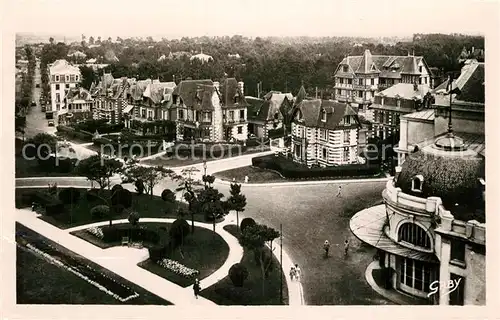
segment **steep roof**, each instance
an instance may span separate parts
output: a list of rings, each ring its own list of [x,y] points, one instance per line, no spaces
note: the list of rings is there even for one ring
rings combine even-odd
[[[386,97],[394,97],[398,96],[404,99],[412,99],[415,97],[419,98],[423,98],[426,93],[432,91],[428,85],[422,84],[417,85],[417,90],[415,90],[415,85],[408,83],[398,83],[382,91],[377,94],[378,95]]]
[[[176,86],[175,82],[152,82],[148,84],[143,93],[143,96],[150,98],[153,103],[155,104],[172,101],[171,96],[173,91]]]
[[[379,76],[385,78],[401,78],[401,74],[412,74],[416,75],[420,74],[418,67],[418,64],[422,63],[427,67],[424,58],[421,56],[398,56],[376,55],[372,55],[369,50],[366,50],[362,56],[351,56],[345,57],[339,65],[348,65],[350,70],[346,73],[339,68],[336,73],[338,76],[352,76],[352,72],[359,73],[380,73]],[[431,69],[429,71],[432,77]]]
[[[302,85],[299,90],[296,97],[295,96],[294,105],[297,105],[305,99],[307,95],[306,91],[303,85]]]
[[[66,94],[66,98],[70,103],[76,100],[80,100],[91,101],[92,99],[90,92],[83,88],[70,88]]]
[[[452,101],[460,101],[480,103],[485,103],[485,93],[484,84],[485,80],[484,69],[484,63],[480,63],[474,60],[463,66],[459,77],[453,81],[451,89],[459,88],[460,93],[453,96]],[[450,91],[448,79],[434,89],[434,93],[446,93]],[[449,98],[445,98],[436,100],[441,102],[436,104],[449,105]]]
[[[220,86],[219,90],[220,92],[222,104],[226,107],[234,107],[232,106],[244,107],[248,105],[243,94],[239,89],[237,80],[234,78],[226,78]],[[236,96],[236,101],[234,100]]]
[[[297,112],[301,112],[304,125],[307,127],[313,127],[334,130],[338,127],[342,118],[346,116],[354,116],[356,119],[357,114],[350,106],[344,103],[341,103],[330,100],[315,99],[313,100],[303,100],[295,109],[293,115],[295,116]],[[326,121],[322,121],[322,110],[326,111]]]
[[[147,79],[145,80],[139,80],[135,83],[130,86],[129,92],[133,100],[138,101],[143,99],[143,94],[145,90],[150,83],[152,83],[152,79]]]
[[[260,108],[264,102],[264,99],[262,99],[255,97],[250,96],[246,96],[245,98],[247,105],[247,114],[249,119],[255,118]]]
[[[271,91],[264,96],[264,101],[261,105],[256,115],[257,120],[267,121],[275,119],[275,115],[277,114],[278,118],[282,118],[281,110],[283,104],[289,104],[291,107],[293,96],[291,93],[282,93],[278,91]]]
[[[205,90],[205,86],[213,86],[214,84],[212,80],[206,79],[204,80],[185,80],[181,81],[173,91],[173,95],[178,96],[182,99],[183,103],[188,107],[193,107],[197,104],[197,99],[201,99],[200,94]]]
[[[69,62],[63,59],[59,59],[61,60],[57,60],[52,64],[50,65],[49,69],[49,73],[52,74],[71,74],[71,73],[75,74],[79,74],[81,73],[79,68],[70,64]]]

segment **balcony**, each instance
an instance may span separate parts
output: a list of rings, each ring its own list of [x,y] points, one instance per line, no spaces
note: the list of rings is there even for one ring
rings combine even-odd
[[[242,124],[247,122],[247,120],[243,118],[239,118],[241,119],[224,119],[224,125],[229,126],[233,125]]]

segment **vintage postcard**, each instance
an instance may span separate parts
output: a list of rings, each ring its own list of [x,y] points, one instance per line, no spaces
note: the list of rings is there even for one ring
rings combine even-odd
[[[498,250],[490,236],[497,238],[494,191],[494,173],[485,163],[495,163],[494,145],[486,146],[487,130],[495,130],[495,109],[498,83],[498,3],[494,1],[243,1],[239,0],[133,1],[25,1],[4,1],[2,142],[5,152],[2,161],[2,269],[4,318],[144,318],[148,317],[209,318],[403,317],[484,318],[496,302]]]

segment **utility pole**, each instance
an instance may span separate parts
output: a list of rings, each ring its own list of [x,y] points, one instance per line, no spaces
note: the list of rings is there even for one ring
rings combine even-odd
[[[282,254],[283,239],[282,228],[282,224],[280,224],[280,262],[281,268],[280,285],[280,300],[282,303],[283,299],[283,273]]]

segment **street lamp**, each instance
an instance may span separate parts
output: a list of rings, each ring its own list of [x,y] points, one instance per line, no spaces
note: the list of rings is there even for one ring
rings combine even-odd
[[[207,165],[206,160],[203,161],[204,177],[203,175],[204,179],[204,183],[205,187],[207,186],[207,182],[206,177],[207,177],[206,173],[207,169]]]

